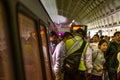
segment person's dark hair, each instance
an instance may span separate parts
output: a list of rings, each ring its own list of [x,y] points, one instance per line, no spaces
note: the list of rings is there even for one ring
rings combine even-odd
[[[97,34],[93,35],[99,38],[99,35]]]
[[[103,39],[104,36],[102,36],[104,35],[100,36],[100,39]]]
[[[53,36],[57,36],[56,32],[52,31],[50,33],[51,38]]]
[[[65,37],[73,36],[72,37],[74,36],[69,32],[65,32],[63,36],[62,35],[63,40]]]
[[[101,46],[104,42],[108,44],[109,43],[105,40],[103,39],[99,41],[98,46]]]
[[[114,37],[115,36],[118,34],[120,34],[120,31],[118,31],[114,33]]]
[[[86,36],[86,32],[82,29],[80,28],[76,30],[76,32],[82,34],[83,38],[84,37]]]

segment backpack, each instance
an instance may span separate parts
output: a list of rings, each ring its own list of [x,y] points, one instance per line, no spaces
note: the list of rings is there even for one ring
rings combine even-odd
[[[83,52],[83,50],[86,44],[86,41],[83,41],[81,48],[69,55],[64,59],[62,68],[63,70],[64,71],[68,73],[72,73],[73,74],[77,72],[78,70],[78,69],[80,62],[81,56]]]

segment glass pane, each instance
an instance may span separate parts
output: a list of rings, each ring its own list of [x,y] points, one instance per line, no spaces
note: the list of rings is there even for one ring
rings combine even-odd
[[[40,59],[40,54],[39,56],[40,52],[39,53],[38,39],[36,33],[36,26],[34,21],[30,18],[20,13],[18,15],[19,21],[20,37],[22,46],[22,50],[24,62],[25,71],[26,75],[26,79],[29,80],[43,80],[42,75],[42,71]]]
[[[50,64],[51,64],[49,60],[48,50],[47,47],[48,45],[47,44],[46,37],[45,30],[43,26],[40,26],[40,32],[42,41],[43,53],[44,53],[43,56],[44,54],[45,64],[46,62],[45,66],[47,78],[47,80],[52,80],[51,74],[51,70],[50,67],[51,69]]]
[[[7,24],[5,12],[4,10],[5,10],[3,5],[1,1],[0,2],[0,80],[14,80],[13,71],[14,73],[11,59],[11,56],[12,58],[11,54],[9,42],[8,38],[8,34],[6,30]]]

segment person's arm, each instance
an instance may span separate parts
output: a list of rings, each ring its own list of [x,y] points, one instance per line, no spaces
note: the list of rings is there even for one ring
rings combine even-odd
[[[96,51],[93,51],[92,55],[93,67],[94,70],[101,71],[103,69],[103,65],[100,63],[98,59],[99,59],[99,55],[101,54],[103,54],[98,51],[98,50],[94,50]]]
[[[56,59],[54,67],[54,70],[58,72],[61,70],[61,66],[64,58],[66,56],[64,55],[65,53],[64,47],[65,48],[61,42],[61,44],[57,46],[55,51],[56,53],[55,57]]]
[[[86,65],[88,73],[91,73],[93,67],[92,62],[92,51],[90,47],[88,46],[86,50]]]
[[[120,70],[120,52],[118,52],[117,58],[119,62],[119,64],[117,72],[119,72]]]
[[[60,48],[58,46],[55,51],[56,54],[55,57],[56,60],[54,66],[54,71],[59,71],[60,63]]]
[[[112,47],[111,49],[112,45],[111,46],[112,42],[111,41],[108,45],[108,47],[105,54],[105,60],[106,58],[105,66],[107,67],[110,60],[109,59],[111,56]]]

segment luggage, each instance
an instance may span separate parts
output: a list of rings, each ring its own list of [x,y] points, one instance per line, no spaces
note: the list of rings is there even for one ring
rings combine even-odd
[[[62,66],[64,71],[68,73],[72,73],[72,74],[77,72],[78,70],[78,69],[80,62],[81,56],[83,52],[83,50],[86,44],[86,41],[83,41],[81,48],[76,51],[73,53],[69,55],[65,58],[63,62],[63,66]]]

